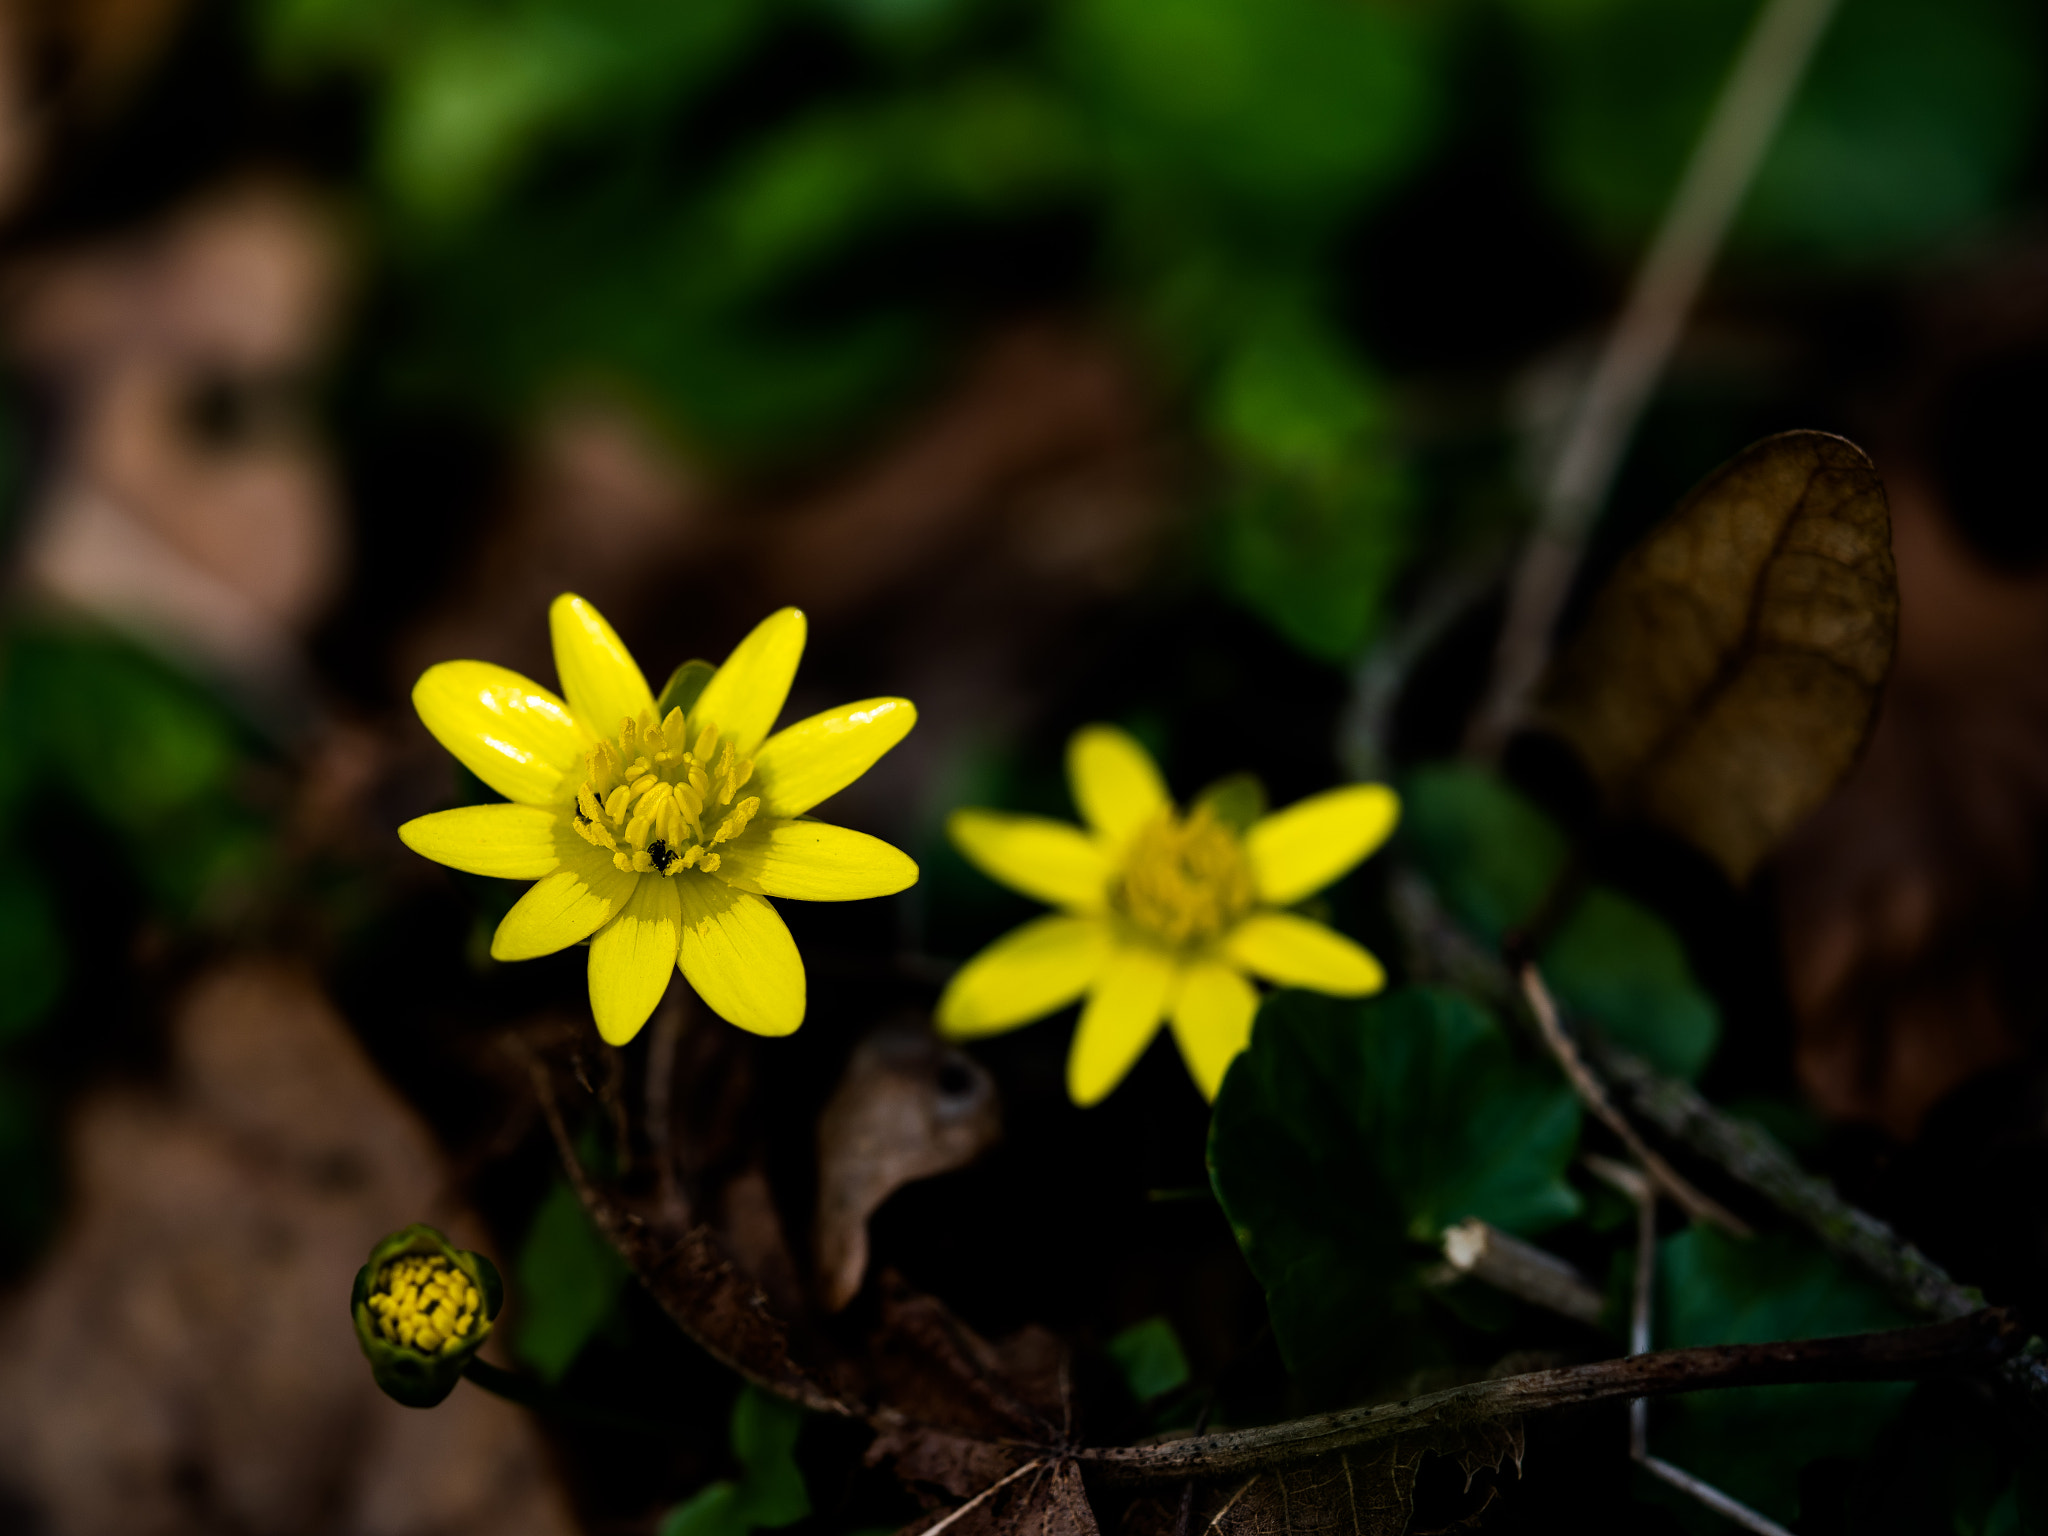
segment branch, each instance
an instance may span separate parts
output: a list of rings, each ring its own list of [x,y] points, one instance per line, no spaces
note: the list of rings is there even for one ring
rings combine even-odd
[[[1572,1037],[1567,1033],[1538,968],[1531,962],[1520,969],[1521,990],[1544,1042],[1585,1106],[1615,1133],[1654,1184],[1696,1219],[1708,1221],[1740,1239],[1754,1236],[1752,1229],[1680,1176],[1663,1158],[1649,1148],[1626,1118],[1615,1108],[1605,1087],[1584,1062]]]
[[[1111,1482],[1143,1483],[1243,1475],[1439,1426],[1462,1425],[1599,1402],[1725,1388],[1854,1381],[1897,1381],[1997,1369],[2021,1347],[2022,1334],[2007,1312],[1991,1308],[1962,1319],[1907,1329],[1804,1341],[1678,1349],[1484,1381],[1407,1400],[1256,1428],[1135,1447],[1079,1450],[1075,1455],[1088,1471]]]
[[[1573,583],[1589,528],[1604,503],[1635,425],[1669,361],[1721,245],[1834,10],[1836,0],[1765,0],[1708,119],[1617,319],[1578,400],[1543,487],[1537,522],[1514,577],[1489,689],[1471,724],[1470,745],[1492,755],[1514,728],[1546,664],[1552,630]]]
[[[1610,1082],[1640,1119],[1717,1166],[1799,1224],[1830,1249],[1874,1278],[1900,1304],[1925,1316],[1949,1320],[1969,1314],[1984,1303],[1980,1291],[1961,1284],[1886,1223],[1844,1200],[1829,1181],[1806,1171],[1780,1143],[1761,1127],[1717,1109],[1686,1084],[1663,1076],[1640,1059],[1588,1036],[1580,1066],[1597,1081]],[[1389,907],[1410,948],[1416,971],[1466,988],[1512,1014],[1526,1006],[1517,995],[1509,968],[1455,922],[1420,875],[1404,870],[1390,889]],[[2003,1374],[2008,1383],[2039,1407],[2048,1408],[2048,1361],[2030,1353],[2009,1360]]]
[[[1846,1202],[1828,1180],[1805,1170],[1779,1142],[1759,1126],[1720,1112],[1687,1084],[1663,1077],[1639,1057],[1590,1039],[1585,1044],[1598,1069],[1645,1122],[1709,1160],[1816,1234],[1826,1245],[1882,1282],[1896,1301],[1918,1313],[1940,1319],[1963,1317],[1985,1305],[1981,1293],[1958,1282],[1886,1223]]]

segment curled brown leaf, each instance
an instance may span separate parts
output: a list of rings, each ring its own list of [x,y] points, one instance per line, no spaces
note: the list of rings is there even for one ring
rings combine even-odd
[[[843,1310],[860,1288],[869,1259],[867,1221],[887,1198],[903,1185],[965,1166],[1000,1135],[1000,1107],[992,1078],[966,1055],[941,1043],[922,1024],[893,1024],[874,1032],[856,1049],[818,1124],[819,1196],[814,1229],[818,1292],[828,1312]]]

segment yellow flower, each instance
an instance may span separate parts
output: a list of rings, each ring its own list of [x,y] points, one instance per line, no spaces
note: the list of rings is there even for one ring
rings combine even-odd
[[[1229,1063],[1247,1045],[1258,998],[1249,976],[1341,996],[1369,995],[1385,983],[1379,961],[1352,940],[1285,908],[1335,882],[1384,842],[1398,817],[1398,797],[1384,785],[1357,785],[1324,792],[1254,821],[1240,834],[1207,799],[1182,816],[1144,747],[1123,731],[1101,725],[1084,728],[1068,743],[1068,785],[1088,827],[971,808],[954,813],[947,830],[957,847],[988,876],[1064,910],[1024,924],[981,952],[953,977],[938,1005],[940,1029],[956,1040],[996,1034],[1052,1013],[1086,995],[1066,1068],[1069,1094],[1082,1107],[1101,1101],[1127,1074],[1166,1018],[1195,1084],[1213,1099]]]
[[[566,701],[511,670],[472,660],[430,667],[412,692],[421,719],[443,747],[510,802],[435,812],[398,829],[405,844],[432,860],[476,874],[536,881],[499,924],[490,952],[505,961],[539,957],[589,939],[588,987],[598,1031],[613,1045],[632,1039],[656,1007],[676,966],[713,1011],[763,1036],[789,1034],[805,1017],[806,983],[801,957],[769,897],[844,901],[891,894],[913,885],[919,872],[908,856],[871,836],[807,819],[803,814],[859,777],[915,724],[915,708],[903,698],[868,698],[769,733],[788,693],[806,639],[805,615],[788,607],[761,622],[715,671],[699,661],[678,667],[658,703],[634,660],[596,608],[565,593],[549,609],[554,658]]]

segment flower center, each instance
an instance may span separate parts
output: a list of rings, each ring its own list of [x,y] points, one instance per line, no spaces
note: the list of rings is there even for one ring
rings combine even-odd
[[[410,1254],[398,1258],[381,1267],[367,1303],[383,1336],[388,1341],[427,1353],[454,1353],[468,1337],[475,1324],[480,1305],[478,1289],[443,1256]]]
[[[690,748],[681,709],[673,709],[660,725],[623,720],[618,740],[602,742],[588,757],[589,775],[577,794],[574,828],[587,841],[610,851],[619,870],[673,876],[686,868],[714,872],[722,861],[716,847],[738,837],[761,806],[759,796],[734,799],[753,774],[753,761],[737,757],[733,741],[719,742],[716,726],[707,725]]]
[[[1200,945],[1217,939],[1253,906],[1254,893],[1250,868],[1237,835],[1205,806],[1199,806],[1184,819],[1168,809],[1135,835],[1113,898],[1135,924],[1175,947]]]

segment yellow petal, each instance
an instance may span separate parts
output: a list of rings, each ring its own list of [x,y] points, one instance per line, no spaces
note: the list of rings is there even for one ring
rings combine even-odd
[[[1230,1062],[1248,1045],[1258,1002],[1256,990],[1236,968],[1210,959],[1190,966],[1183,975],[1180,990],[1174,1002],[1171,1021],[1174,1037],[1192,1078],[1206,1099],[1214,1100]]]
[[[741,890],[770,896],[817,901],[857,900],[894,894],[914,884],[919,876],[916,864],[893,846],[865,834],[824,823],[763,817],[752,822],[738,841],[720,848],[721,863],[715,877]]]
[[[1099,1102],[1116,1087],[1149,1045],[1167,1008],[1175,976],[1174,964],[1160,951],[1137,945],[1114,948],[1084,1007],[1071,1045],[1067,1068],[1067,1085],[1072,1102],[1084,1108]]]
[[[1259,819],[1246,833],[1245,844],[1259,897],[1274,905],[1290,905],[1334,882],[1378,848],[1391,833],[1399,814],[1398,796],[1385,785],[1363,784],[1326,791]]]
[[[765,619],[741,641],[708,682],[688,718],[693,740],[706,724],[716,724],[723,738],[732,740],[740,756],[751,757],[762,744],[784,704],[805,646],[807,623],[803,612],[788,606]]]
[[[654,697],[637,663],[612,628],[594,606],[575,594],[565,593],[556,598],[548,611],[556,668],[572,710],[586,730],[600,738],[616,735],[624,718],[653,717]]]
[[[659,1003],[676,964],[680,939],[681,909],[676,880],[652,877],[640,879],[623,909],[592,939],[587,971],[590,1000],[599,1033],[606,1042],[617,1047],[631,1041]]]
[[[853,782],[907,734],[916,721],[916,709],[907,699],[877,698],[846,705],[791,725],[766,739],[755,759],[755,776],[748,789],[761,795],[766,813],[781,816],[798,816]]]
[[[451,661],[428,668],[415,685],[412,698],[420,718],[441,745],[494,790],[514,801],[535,806],[568,800],[582,780],[587,743],[567,705],[554,694],[509,669],[477,661]]]
[[[567,831],[567,815],[561,807],[494,804],[445,810],[409,821],[397,830],[402,841],[414,851],[441,864],[474,874],[536,881],[560,867],[560,841]]]
[[[624,908],[641,876],[617,870],[609,854],[584,844],[580,850],[562,846],[562,867],[537,882],[509,911],[499,925],[490,948],[494,958],[505,961],[529,959],[559,951],[588,937]]]
[[[1145,748],[1131,734],[1110,725],[1091,725],[1077,732],[1068,743],[1067,766],[1071,794],[1087,824],[1117,845],[1172,804],[1162,776]]]
[[[732,1024],[760,1035],[785,1036],[800,1027],[806,1008],[806,980],[800,955],[779,914],[765,898],[726,887],[714,877],[691,872],[675,878],[682,905],[683,928],[678,963],[682,973],[706,1004]]]
[[[1080,912],[1100,911],[1106,901],[1111,868],[1102,848],[1077,827],[1048,819],[966,808],[948,817],[947,832],[955,846],[986,875],[1027,895]]]
[[[1110,951],[1109,929],[1102,920],[1049,914],[1020,926],[982,950],[951,978],[937,1005],[937,1021],[943,1034],[962,1039],[996,1034],[1059,1010],[1080,997],[1103,970]]]
[[[1229,958],[1252,972],[1279,985],[1298,986],[1339,996],[1363,996],[1382,989],[1385,979],[1383,968],[1374,956],[1352,940],[1320,924],[1290,913],[1267,912],[1251,914],[1226,937],[1224,948]]]

